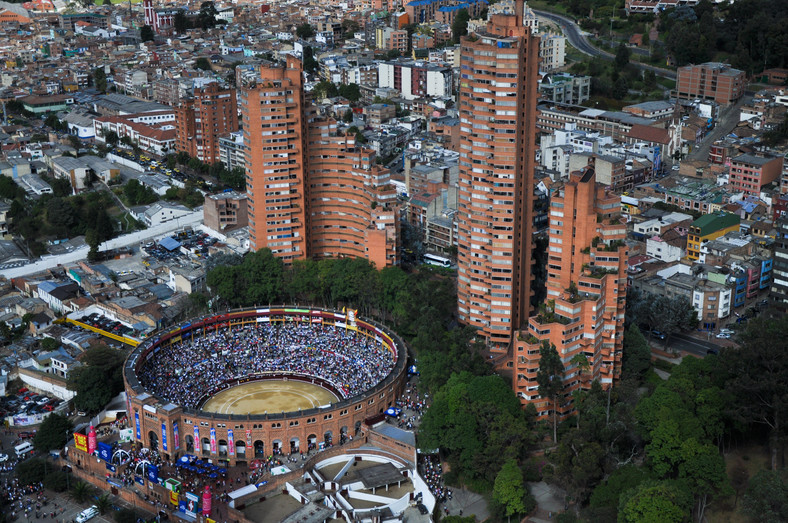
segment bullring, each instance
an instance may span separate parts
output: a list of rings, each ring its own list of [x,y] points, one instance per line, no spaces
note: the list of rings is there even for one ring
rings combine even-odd
[[[402,392],[406,378],[407,354],[404,343],[393,333],[377,323],[357,318],[354,311],[341,312],[324,309],[283,306],[236,310],[200,317],[149,337],[132,352],[124,365],[124,378],[134,439],[142,446],[158,449],[169,460],[184,454],[194,454],[228,465],[244,464],[277,453],[297,452],[341,443],[357,434],[365,420],[381,415]],[[269,408],[274,402],[264,400],[262,404],[239,403],[246,412],[225,413],[205,410],[204,406],[220,393],[255,382],[278,383],[288,390],[299,390],[299,383],[326,391],[332,402],[308,408],[285,408],[278,402],[276,413]]]

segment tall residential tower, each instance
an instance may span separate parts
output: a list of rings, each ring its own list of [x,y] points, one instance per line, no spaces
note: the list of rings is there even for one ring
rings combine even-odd
[[[583,170],[571,173],[569,181],[558,187],[551,198],[547,272],[547,298],[528,322],[527,328],[519,332],[514,345],[512,367],[514,389],[523,404],[534,403],[540,416],[546,416],[555,408],[561,417],[567,417],[574,409],[572,391],[588,387],[596,379],[605,388],[610,387],[620,377],[622,357],[627,274],[626,224],[620,217],[620,198],[596,182],[593,166]],[[540,359],[539,347],[545,342],[554,345],[564,365],[564,394],[555,406],[539,396],[537,378]]]
[[[299,59],[289,56],[285,64],[260,65],[260,78],[241,89],[241,104],[244,124],[245,162],[249,200],[250,241],[253,250],[268,248],[286,263],[305,258],[348,257],[366,258],[380,268],[398,263],[397,242],[399,227],[399,213],[396,190],[390,179],[389,170],[376,164],[376,153],[359,143],[355,134],[346,132],[343,125],[330,118],[319,117],[311,104],[304,99],[302,67]]]
[[[493,14],[485,29],[463,38],[461,44],[459,113],[461,130],[458,225],[458,311],[461,322],[478,328],[479,334],[485,338],[490,349],[503,352],[509,350],[514,332],[522,327],[529,315],[532,278],[533,189],[536,139],[536,122],[539,40],[523,22],[524,2],[517,0],[513,14]]]

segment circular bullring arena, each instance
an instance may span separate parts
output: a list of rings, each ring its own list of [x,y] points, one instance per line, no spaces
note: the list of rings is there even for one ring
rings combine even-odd
[[[285,306],[237,310],[197,318],[150,336],[131,353],[123,370],[134,439],[143,447],[155,449],[170,460],[189,453],[233,466],[272,455],[327,448],[354,438],[366,419],[378,417],[401,395],[406,378],[407,352],[400,338],[379,324],[357,318],[355,312]]]

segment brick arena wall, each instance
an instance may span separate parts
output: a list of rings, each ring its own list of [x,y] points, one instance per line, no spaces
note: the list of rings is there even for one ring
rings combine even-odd
[[[401,339],[381,325],[369,320],[356,319],[354,315],[324,309],[284,306],[267,308],[235,310],[195,319],[150,337],[132,352],[124,366],[124,380],[129,406],[128,412],[135,442],[148,447],[153,434],[158,441],[158,450],[169,460],[188,454],[225,462],[229,465],[244,464],[259,457],[271,455],[274,442],[278,442],[283,452],[289,453],[292,440],[297,440],[300,449],[306,449],[308,442],[324,442],[328,434],[337,445],[342,433],[355,438],[360,432],[365,419],[378,415],[394,404],[404,389],[407,367],[407,350]],[[365,392],[336,402],[329,407],[274,414],[244,415],[211,413],[174,404],[143,387],[136,374],[152,351],[219,328],[232,328],[257,323],[264,318],[268,322],[301,322],[349,329],[379,340],[396,355],[395,367],[384,380]],[[227,442],[231,430],[236,450],[233,454],[220,451],[221,442]],[[202,449],[205,438],[216,440],[215,451]],[[255,442],[263,442],[263,454],[255,456]],[[238,452],[239,442],[245,451],[242,455]],[[199,442],[194,437],[195,426],[198,430]]]

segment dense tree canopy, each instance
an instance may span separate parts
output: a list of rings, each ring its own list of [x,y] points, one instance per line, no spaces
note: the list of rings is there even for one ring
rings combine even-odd
[[[52,413],[46,417],[37,431],[34,440],[34,445],[37,450],[45,452],[51,450],[58,449],[62,449],[68,440],[69,434],[73,427],[72,423],[66,416],[56,413]]]
[[[93,413],[98,412],[116,395],[123,390],[122,367],[126,355],[118,350],[102,345],[87,350],[81,360],[83,365],[75,369],[69,374],[68,383],[68,388],[77,392],[73,401],[77,409]]]

